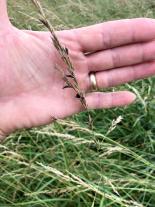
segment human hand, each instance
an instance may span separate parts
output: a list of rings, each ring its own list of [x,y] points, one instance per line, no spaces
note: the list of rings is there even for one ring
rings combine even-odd
[[[49,32],[41,32],[25,31],[19,30],[14,27],[8,22],[1,21],[0,26],[0,75],[0,127],[2,136],[22,128],[29,128],[50,123],[53,117],[59,118],[63,118],[79,112],[83,110],[80,101],[76,99],[73,89],[63,89],[64,83],[61,73],[55,69],[55,64],[66,71],[66,68],[55,48],[52,46]],[[86,100],[89,109],[104,108],[108,108],[127,105],[134,101],[135,95],[128,91],[109,93],[93,92],[89,92],[90,88],[90,82],[89,75],[92,71],[96,73],[97,84],[99,88],[105,88],[115,86],[135,80],[147,77],[155,74],[155,20],[151,19],[135,19],[131,20],[123,20],[104,23],[88,27],[77,29],[62,31],[56,33],[62,45],[66,46],[69,50],[69,54],[75,68],[75,73],[81,89],[86,93]]]

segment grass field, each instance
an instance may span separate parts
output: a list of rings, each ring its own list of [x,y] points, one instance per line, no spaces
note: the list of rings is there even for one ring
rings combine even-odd
[[[137,94],[137,98],[136,103],[128,107],[109,110],[90,111],[94,121],[94,130],[89,130],[86,123],[88,119],[87,114],[83,113],[70,118],[42,128],[21,131],[11,135],[7,138],[4,144],[0,146],[0,207],[10,206],[29,207],[143,207],[155,207],[155,79],[152,78],[116,88],[129,89]],[[155,0],[60,0],[42,0],[49,18],[55,29],[71,28],[88,25],[113,19],[141,17],[155,17]],[[9,10],[12,22],[19,28],[23,29],[44,30],[43,26],[39,24],[35,21],[36,14],[30,0],[9,0]],[[123,119],[119,124],[115,124],[120,115]],[[109,90],[117,90],[113,88]]]

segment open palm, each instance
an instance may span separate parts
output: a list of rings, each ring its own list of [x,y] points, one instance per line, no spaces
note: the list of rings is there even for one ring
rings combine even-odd
[[[64,83],[61,72],[56,69],[56,64],[66,72],[66,67],[62,61],[58,53],[52,44],[49,32],[41,32],[25,31],[19,30],[9,24],[5,24],[0,31],[0,123],[0,127],[2,134],[6,134],[21,128],[27,128],[47,124],[52,121],[52,117],[63,118],[84,110],[79,100],[75,98],[75,92],[71,89],[63,89]],[[81,89],[86,93],[86,100],[89,109],[102,108],[107,108],[126,105],[132,103],[136,96],[130,92],[100,93],[102,92],[89,92],[90,87],[89,72],[96,72],[97,83],[99,88],[104,88],[119,85],[134,80],[146,77],[155,74],[155,35],[155,21],[150,19],[136,19],[132,20],[126,20],[109,22],[79,29],[57,32],[57,35],[61,43],[69,49],[69,54],[75,68],[75,73]]]

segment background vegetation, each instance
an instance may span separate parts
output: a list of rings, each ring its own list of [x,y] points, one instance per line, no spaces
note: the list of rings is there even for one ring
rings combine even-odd
[[[137,100],[135,104],[125,108],[106,110],[92,111],[91,113],[94,120],[94,130],[88,130],[86,123],[88,119],[87,114],[83,113],[70,118],[45,127],[18,132],[9,136],[4,144],[0,146],[0,206],[51,207],[125,207],[155,207],[155,98],[155,80],[151,78],[144,81],[138,81],[133,84],[122,86],[120,87],[132,90],[137,94]],[[67,0],[41,0],[51,21],[55,29],[73,28],[113,19],[141,17],[141,16],[155,18],[155,4],[154,0]],[[12,22],[19,28],[23,29],[44,30],[43,26],[38,24],[35,19],[36,14],[30,0],[9,0],[9,10]],[[121,115],[123,119],[121,122],[116,124]],[[113,88],[110,90],[117,90]]]

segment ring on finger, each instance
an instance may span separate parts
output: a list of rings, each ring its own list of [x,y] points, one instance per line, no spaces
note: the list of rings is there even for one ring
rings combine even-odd
[[[96,78],[96,74],[93,72],[91,72],[89,76],[90,80],[91,89],[94,90],[98,90],[97,82]]]

